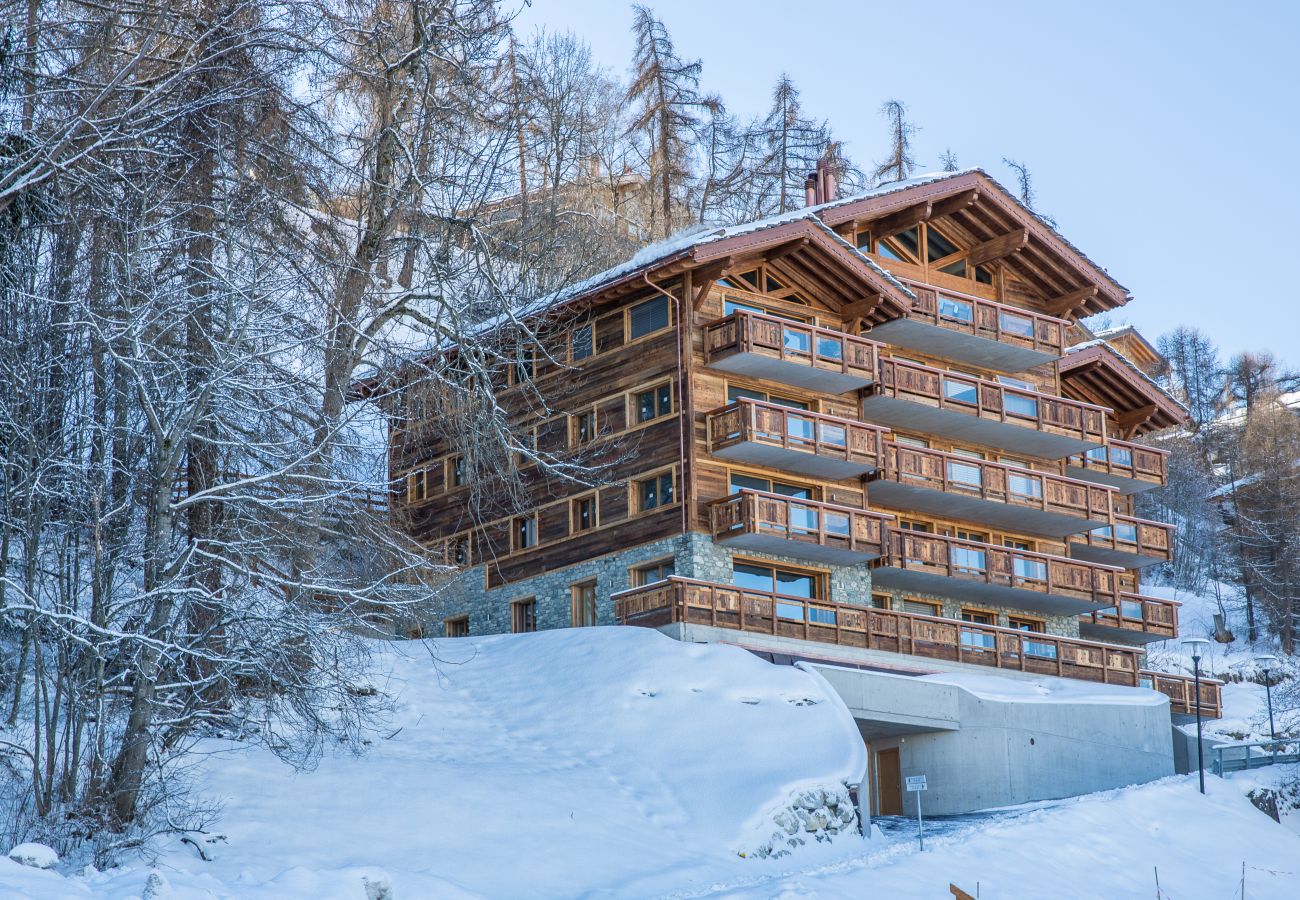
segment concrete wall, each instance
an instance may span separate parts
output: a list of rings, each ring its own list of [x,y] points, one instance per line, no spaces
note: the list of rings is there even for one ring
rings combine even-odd
[[[922,811],[940,815],[1066,797],[1142,783],[1173,774],[1168,705],[1137,705],[1057,702],[1039,703],[990,701],[961,690],[958,731],[909,735],[873,740],[868,747],[873,752],[898,746],[902,776],[926,774],[928,786]],[[915,815],[915,795],[904,794],[904,813]]]

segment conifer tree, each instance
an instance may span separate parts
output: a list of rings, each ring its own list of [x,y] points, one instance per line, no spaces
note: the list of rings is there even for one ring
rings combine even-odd
[[[901,100],[891,99],[882,105],[880,113],[888,121],[890,136],[890,151],[886,159],[878,164],[873,173],[873,179],[878,184],[907,179],[916,165],[912,152],[911,140],[918,129],[908,121],[906,105]]]

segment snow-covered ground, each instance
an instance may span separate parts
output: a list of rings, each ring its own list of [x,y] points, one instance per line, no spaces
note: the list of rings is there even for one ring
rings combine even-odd
[[[681,644],[642,628],[604,628],[385,645],[374,684],[396,697],[396,710],[365,755],[328,754],[314,772],[294,773],[265,751],[212,741],[198,773],[198,788],[225,804],[205,846],[212,862],[172,837],[161,843],[156,866],[135,860],[107,873],[48,872],[0,859],[0,898],[332,898],[363,900],[387,883],[391,900],[420,898],[675,897],[939,897],[952,881],[984,897],[1152,897],[1155,866],[1167,896],[1180,899],[1237,896],[1244,862],[1249,898],[1300,898],[1300,839],[1255,810],[1243,796],[1253,781],[1209,779],[1210,795],[1202,799],[1188,778],[945,823],[920,855],[901,821],[870,843],[851,833],[801,847],[782,859],[743,858],[773,832],[773,816],[802,790],[856,781],[863,764],[863,747],[847,711],[815,674],[767,664],[735,647]]]

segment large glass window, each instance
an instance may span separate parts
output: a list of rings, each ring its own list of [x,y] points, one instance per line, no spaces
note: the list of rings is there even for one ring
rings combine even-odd
[[[733,494],[746,489],[775,493],[798,499],[813,500],[812,489],[807,487],[734,472],[730,476],[730,489]]]
[[[592,326],[586,325],[574,329],[571,335],[571,359],[575,362],[590,357],[594,352],[593,338],[594,334]]]
[[[766,392],[737,386],[729,385],[727,395],[728,403],[733,403],[740,399],[750,399],[767,402],[790,408],[805,410],[809,409],[809,405],[806,401],[770,394]]]
[[[813,574],[749,563],[734,562],[733,567],[733,584],[741,589],[759,591],[806,599],[817,599],[817,577]]]
[[[1002,311],[999,315],[1000,328],[1005,333],[1016,335],[1029,338],[1034,338],[1034,323],[1030,318]]]
[[[633,587],[640,587],[667,579],[674,574],[674,562],[671,558],[635,567],[631,571],[631,581]]]
[[[629,339],[634,340],[668,327],[670,323],[668,299],[662,296],[652,298],[634,306],[629,311]]]
[[[946,238],[936,229],[932,227],[927,227],[927,261],[931,263],[959,252],[959,248]]]

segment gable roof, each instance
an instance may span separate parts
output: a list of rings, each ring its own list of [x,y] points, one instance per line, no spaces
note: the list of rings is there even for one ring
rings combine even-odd
[[[1017,228],[1025,228],[1029,239],[1026,245],[1009,260],[1013,271],[1049,294],[1055,292],[1065,308],[1048,313],[1063,316],[1073,310],[1081,317],[1118,308],[1131,300],[1130,292],[1058,231],[979,167],[952,172],[924,174],[814,207],[824,222],[833,227],[852,222],[864,225],[918,204],[931,203],[979,240],[990,240]],[[967,204],[952,203],[943,211],[941,201],[959,200],[964,194],[971,198]]]
[[[1107,406],[1115,411],[1115,418],[1128,437],[1185,423],[1191,419],[1186,407],[1169,394],[1135,364],[1103,339],[1095,339],[1069,348],[1058,364],[1063,393],[1081,401]]]

